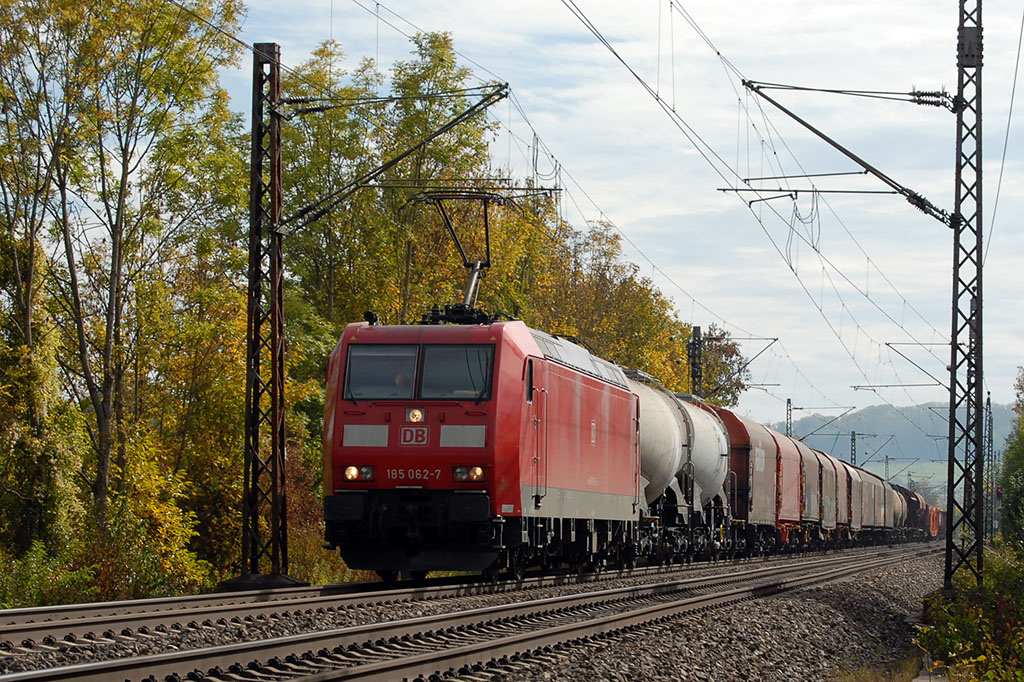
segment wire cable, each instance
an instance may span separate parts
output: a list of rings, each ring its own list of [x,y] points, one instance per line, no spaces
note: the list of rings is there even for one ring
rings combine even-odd
[[[991,242],[1000,195],[1001,186],[1004,172],[1014,101],[1021,56],[1021,48],[1024,37],[1024,12],[1022,12],[1021,27],[1019,33],[1013,80],[1011,90],[1009,108],[1005,133],[999,174],[998,178],[989,231],[985,246],[985,251],[982,261],[982,266],[986,261]]]
[[[672,107],[666,107],[661,98],[617,51],[573,0],[562,0],[563,4],[599,40],[655,100],[670,117],[677,126],[705,160],[722,179],[726,179],[723,169],[712,161],[712,156],[721,163],[723,167],[733,175],[739,177],[738,173],[727,164],[718,153],[705,142],[696,131],[678,115]],[[862,375],[870,383],[866,372],[857,361],[855,351],[851,351],[844,340],[841,333],[827,317],[822,309],[815,306],[840,343]],[[776,250],[785,262],[786,256],[772,237],[766,226],[757,214],[751,208],[752,204],[747,203],[748,210],[752,213]],[[861,289],[833,263],[826,258],[819,250],[815,250],[816,255],[859,292],[863,294]],[[813,296],[808,289],[795,268],[790,263],[790,267],[808,298],[814,300]],[[876,392],[877,396],[896,410],[895,405]],[[775,207],[769,206],[769,210],[779,215]],[[713,46],[709,39],[700,31],[708,44]],[[862,326],[855,321],[857,330],[863,330]],[[843,310],[848,313],[849,309],[843,302]],[[900,411],[901,416],[910,421],[907,416]],[[732,69],[739,75],[739,71],[729,64]],[[720,52],[716,49],[716,54],[723,59]],[[879,307],[873,300],[868,297],[872,304]],[[804,239],[803,235],[798,234],[799,238]],[[839,293],[833,284],[833,290]]]

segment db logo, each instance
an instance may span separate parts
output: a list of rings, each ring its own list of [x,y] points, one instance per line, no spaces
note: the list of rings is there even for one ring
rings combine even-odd
[[[405,446],[423,446],[427,445],[428,439],[428,426],[403,426],[400,431],[400,445]]]

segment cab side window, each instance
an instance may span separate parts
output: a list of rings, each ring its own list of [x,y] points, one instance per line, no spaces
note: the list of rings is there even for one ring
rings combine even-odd
[[[526,376],[526,402],[530,405],[533,401],[533,394],[534,390],[533,377],[533,359],[527,359]]]

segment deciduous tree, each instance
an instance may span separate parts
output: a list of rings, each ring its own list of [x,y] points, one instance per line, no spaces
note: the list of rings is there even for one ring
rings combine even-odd
[[[72,97],[83,103],[76,133],[77,162],[59,158],[54,169],[55,193],[52,215],[63,249],[65,277],[58,284],[69,335],[62,360],[69,388],[90,407],[88,425],[95,458],[89,474],[95,509],[101,524],[106,519],[112,472],[124,469],[129,435],[125,417],[126,374],[132,346],[125,317],[137,282],[166,258],[165,248],[184,238],[197,205],[179,201],[175,186],[194,169],[189,149],[174,149],[170,143],[182,130],[197,134],[219,96],[216,69],[233,61],[238,45],[212,24],[232,30],[240,7],[234,0],[198,0],[179,6],[156,0],[91,4],[89,20],[95,24],[94,75],[79,90],[55,93],[56,99]]]
[[[1013,544],[1019,552],[1024,552],[1024,367],[1020,367],[1015,384],[1014,423],[1003,452],[1003,460],[1000,483],[1004,492],[1000,503],[1001,529],[1004,539]]]

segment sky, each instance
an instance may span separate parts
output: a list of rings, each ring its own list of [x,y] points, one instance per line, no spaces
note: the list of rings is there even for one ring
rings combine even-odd
[[[763,422],[783,422],[789,397],[795,416],[887,404],[898,407],[931,402],[948,403],[948,340],[951,321],[953,231],[892,194],[809,193],[750,204],[753,194],[724,191],[750,178],[852,172],[860,168],[740,84],[742,79],[815,88],[877,91],[956,90],[957,2],[777,0],[773,3],[576,0],[575,7],[604,35],[622,62],[559,0],[415,2],[411,0],[295,0],[289,3],[250,0],[241,40],[279,43],[285,67],[301,65],[316,45],[331,38],[343,45],[348,69],[370,56],[384,68],[411,55],[409,36],[418,30],[450,32],[462,61],[479,79],[508,81],[514,98],[489,110],[504,127],[492,147],[493,164],[562,186],[562,214],[579,229],[592,220],[609,220],[623,236],[624,255],[672,299],[682,320],[706,329],[713,323],[740,340],[755,385],[741,399],[738,411]],[[1024,237],[1017,218],[1024,212],[1023,135],[1014,109],[1004,154],[1023,7],[992,3],[984,13],[983,121],[985,385],[995,403],[1011,403],[1017,366],[1024,364],[1024,302]],[[953,206],[956,119],[947,109],[826,93],[771,90],[769,95],[894,179],[950,212]],[[880,181],[862,174],[752,182],[756,186],[827,190],[888,190]],[[251,56],[223,77],[236,110],[245,111],[251,96]],[[945,433],[946,425],[938,415],[932,433]]]

